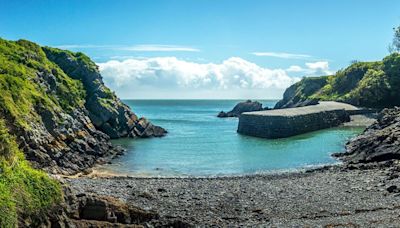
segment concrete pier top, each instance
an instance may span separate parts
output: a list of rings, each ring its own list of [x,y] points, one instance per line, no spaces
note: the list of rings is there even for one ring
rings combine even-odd
[[[322,101],[318,103],[320,104],[301,107],[281,109],[268,110],[242,113],[242,115],[251,115],[271,117],[273,116],[286,117],[292,117],[297,116],[308,115],[314,113],[324,112],[338,110],[344,110],[349,112],[362,110],[355,106],[348,104],[339,102],[331,101]]]

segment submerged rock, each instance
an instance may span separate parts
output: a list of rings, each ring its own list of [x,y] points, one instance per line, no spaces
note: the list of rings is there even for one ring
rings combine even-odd
[[[392,109],[385,109],[379,114],[377,122],[368,127],[362,134],[348,142],[346,146],[346,153],[335,154],[335,156],[348,163],[363,163],[385,161],[393,159],[400,159],[400,108],[397,107]]]
[[[227,112],[225,112],[221,111],[218,115],[218,117],[222,118],[229,117],[238,117],[244,112],[248,112],[265,110],[260,102],[256,101],[246,100],[248,101],[238,103],[231,111]]]

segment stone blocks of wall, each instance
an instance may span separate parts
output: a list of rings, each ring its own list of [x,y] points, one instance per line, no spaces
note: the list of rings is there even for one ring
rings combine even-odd
[[[241,134],[258,137],[274,139],[288,137],[305,133],[322,129],[338,126],[343,123],[351,120],[346,110],[342,109],[338,109],[336,110],[332,110],[289,116],[281,115],[283,116],[275,115],[256,115],[252,113],[243,113],[239,118],[238,128],[237,132]]]

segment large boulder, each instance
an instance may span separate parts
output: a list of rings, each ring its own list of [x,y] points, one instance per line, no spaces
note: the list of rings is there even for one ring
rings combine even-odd
[[[247,112],[258,111],[264,110],[261,103],[257,101],[256,101],[246,100],[248,101],[238,103],[231,111],[227,112],[225,112],[221,111],[218,115],[218,117],[222,118],[229,117],[239,117],[243,112]]]
[[[37,223],[25,223],[23,227],[27,226],[31,227],[80,227],[84,228],[88,227],[143,227],[143,225],[152,221],[158,221],[160,216],[155,210],[146,210],[111,196],[103,196],[95,194],[89,194],[81,193],[77,194],[69,186],[64,186],[64,200],[59,205],[55,206],[51,213],[42,214],[40,217],[40,221],[34,221]]]
[[[138,207],[130,206],[116,198],[103,196],[90,195],[78,197],[79,205],[79,219],[92,220],[102,221],[106,221],[114,223],[131,224],[138,224],[149,221],[155,218],[158,218],[158,213],[151,211],[146,211]]]
[[[392,109],[385,109],[379,114],[377,122],[368,127],[362,134],[348,142],[346,146],[346,152],[334,155],[338,157],[347,163],[362,163],[386,161],[393,159],[400,159],[400,108],[397,107]]]

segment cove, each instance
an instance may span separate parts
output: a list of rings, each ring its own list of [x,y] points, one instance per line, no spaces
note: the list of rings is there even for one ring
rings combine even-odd
[[[239,100],[124,100],[134,112],[147,117],[150,121],[167,129],[169,133],[164,138],[136,139],[126,138],[112,141],[115,145],[120,145],[127,149],[126,154],[113,160],[111,164],[104,165],[99,168],[101,170],[127,174],[133,176],[163,176],[167,177],[178,176],[217,176],[242,175],[284,171],[336,163],[337,161],[330,154],[343,151],[345,142],[362,131],[362,127],[339,127],[323,130],[283,139],[263,139],[241,135],[236,132],[238,122],[238,118],[216,118],[217,113],[222,110],[229,111]],[[262,100],[263,106],[273,107],[277,100]]]

